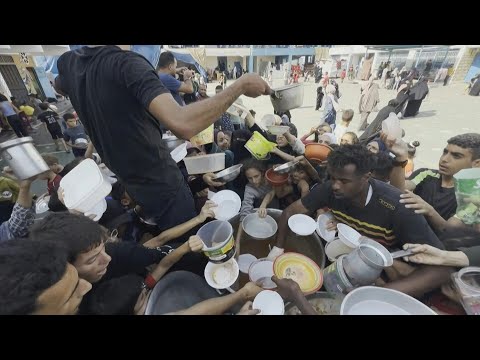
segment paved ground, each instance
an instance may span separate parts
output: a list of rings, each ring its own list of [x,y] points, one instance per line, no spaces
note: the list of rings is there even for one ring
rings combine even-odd
[[[444,87],[439,84],[430,84],[430,94],[423,103],[419,113],[415,118],[401,119],[401,125],[406,132],[405,141],[419,140],[420,144],[415,161],[416,168],[425,167],[437,168],[439,158],[448,139],[455,135],[470,132],[480,132],[480,97],[474,97],[463,94],[465,84],[455,84]],[[315,110],[317,84],[312,81],[304,84],[304,101],[302,107],[291,111],[293,122],[297,127],[300,136],[308,132],[310,128],[320,123],[321,112]],[[341,107],[345,109],[350,108],[355,111],[354,119],[351,125],[355,131],[358,127],[360,120],[358,105],[360,97],[360,84],[345,81],[339,85],[342,96],[340,100]],[[243,102],[249,109],[253,109],[257,112],[256,116],[257,122],[266,114],[274,112],[268,96],[254,99],[243,97]],[[380,89],[380,102],[379,109],[387,105],[388,101],[396,97],[396,91]],[[283,86],[283,79],[275,79],[273,87]],[[208,87],[208,93],[213,94],[216,83],[210,83]],[[375,119],[376,113],[371,113],[368,121]],[[341,120],[341,115],[337,114],[337,120]]]
[[[419,113],[416,117],[402,120],[401,124],[406,133],[405,140],[410,141],[417,140],[422,144],[417,150],[415,162],[416,168],[425,167],[437,168],[439,158],[448,138],[458,134],[469,132],[480,132],[480,97],[463,96],[464,84],[454,84],[445,87],[432,83],[430,96],[423,103]],[[304,102],[302,107],[291,111],[293,120],[299,131],[299,136],[305,134],[312,127],[320,123],[321,112],[315,111],[316,93],[317,84],[312,81],[304,83]],[[351,108],[356,112],[351,126],[356,130],[359,124],[358,104],[360,96],[360,84],[346,81],[340,85],[341,98],[340,103],[343,109]],[[33,136],[38,150],[42,153],[54,153],[63,165],[74,159],[74,155],[55,151],[55,146],[50,136],[42,125]],[[243,97],[243,103],[250,109],[257,111],[256,118],[258,122],[265,114],[274,113],[269,97],[263,96],[255,99]],[[380,89],[380,108],[386,105],[390,99],[395,98],[396,94],[393,90]],[[69,101],[64,101],[57,104],[60,115],[73,109]],[[33,184],[33,190],[37,195],[46,192],[46,184],[38,181]],[[0,133],[0,143],[16,136],[12,132]],[[280,72],[276,72],[278,78],[274,79],[273,87],[278,87],[283,85]],[[216,82],[208,84],[208,95],[214,95]],[[369,118],[370,122],[374,119],[376,114],[372,113]],[[0,167],[4,166],[3,161],[0,160]],[[338,121],[341,115],[337,115]],[[230,80],[228,85],[234,81]]]

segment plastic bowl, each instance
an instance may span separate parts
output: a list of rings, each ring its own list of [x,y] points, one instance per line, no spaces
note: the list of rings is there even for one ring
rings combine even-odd
[[[265,176],[268,182],[273,186],[281,186],[287,183],[288,181],[289,175],[287,174],[281,174],[274,171],[274,169],[269,169],[265,174]]]
[[[284,309],[285,305],[283,300],[281,296],[277,292],[268,290],[264,290],[257,294],[252,304],[252,308],[260,310],[260,313],[257,315],[284,315]]]
[[[323,283],[323,274],[319,266],[311,259],[304,255],[293,252],[287,252],[275,259],[274,266],[274,274],[279,278],[288,278],[293,280],[298,283],[301,289],[304,294],[310,294],[314,293],[320,289]]]
[[[273,266],[274,262],[266,258],[262,258],[255,261],[250,265],[248,272],[249,278],[251,282],[253,282],[264,289],[273,289],[278,286],[270,279],[274,274],[273,270]]]
[[[273,125],[271,126],[267,126],[268,132],[274,135],[282,135],[286,133],[290,129],[289,126],[281,126]]]
[[[332,150],[330,146],[323,144],[316,143],[306,144],[305,155],[305,157],[312,162],[319,163],[325,161]]]
[[[239,213],[241,206],[241,200],[239,196],[234,192],[230,190],[223,190],[216,193],[210,200],[217,204],[217,207],[212,208],[215,214],[215,218],[218,220],[222,220],[227,221]]]
[[[335,238],[336,231],[329,231],[326,229],[326,225],[330,220],[334,219],[333,215],[329,212],[329,213],[322,214],[318,217],[317,222],[317,234],[323,239],[327,242],[333,241]]]
[[[214,153],[216,154],[202,155],[183,158],[188,174],[191,175],[203,174],[211,172],[216,172],[225,169],[225,153]]]
[[[184,142],[173,150],[173,151],[170,152],[170,154],[174,161],[177,163],[184,159],[187,155],[187,144],[188,143]]]
[[[280,174],[288,174],[295,166],[298,162],[299,161],[294,160],[278,166],[277,166],[273,168],[274,172]]]
[[[216,174],[215,175],[215,179],[220,182],[228,182],[232,181],[237,178],[240,173],[243,166],[243,164],[239,164],[228,168]]]
[[[341,240],[337,239],[327,243],[325,247],[325,253],[328,259],[332,262],[342,255],[347,254],[348,254],[353,251],[353,249],[344,244]]]
[[[288,223],[289,227],[292,231],[298,235],[303,236],[308,236],[314,233],[317,227],[316,221],[310,217],[306,215],[301,214],[297,214],[292,216],[288,219]]]
[[[262,240],[267,239],[275,235],[278,229],[278,226],[276,222],[272,217],[268,215],[264,218],[260,218],[259,213],[253,213],[248,215],[243,219],[242,224],[243,229],[248,235],[254,239]]]
[[[234,284],[237,279],[239,275],[239,268],[238,264],[234,258],[233,258],[228,261],[220,264],[209,262],[206,266],[204,271],[204,275],[207,282],[210,287],[217,289],[225,289],[229,287]]]
[[[361,234],[354,229],[344,224],[338,224],[337,226],[338,230],[339,238],[345,245],[351,248],[355,248],[359,246],[360,242]]]

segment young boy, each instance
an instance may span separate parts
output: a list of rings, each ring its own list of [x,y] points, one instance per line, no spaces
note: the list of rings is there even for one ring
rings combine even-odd
[[[42,113],[38,117],[39,120],[45,124],[45,128],[47,129],[55,143],[57,152],[60,150],[59,143],[62,143],[66,153],[71,151],[67,147],[65,142],[63,138],[63,134],[60,126],[58,122],[59,116],[58,114],[50,109],[47,103],[42,103],[38,105],[42,111]]]
[[[63,117],[67,124],[67,128],[64,132],[64,139],[67,145],[72,148],[75,157],[82,157],[84,156],[89,142],[88,137],[85,132],[83,125],[77,123],[77,120],[74,115],[70,113],[65,113]]]
[[[340,124],[335,127],[334,134],[336,138],[337,139],[341,139],[344,134],[348,131],[348,128],[354,116],[354,112],[352,109],[348,109],[344,111],[343,111],[341,124]]]
[[[49,195],[53,195],[52,194],[57,192],[59,187],[60,187],[60,182],[62,178],[62,176],[56,173],[52,170],[51,159],[47,156],[49,155],[45,155],[43,156],[42,156],[44,160],[50,168],[50,170],[40,175],[39,176],[38,178],[42,180],[47,180],[47,186]]]

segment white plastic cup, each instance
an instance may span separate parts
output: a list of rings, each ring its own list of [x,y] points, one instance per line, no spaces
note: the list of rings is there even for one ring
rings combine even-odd
[[[270,279],[274,275],[273,268],[273,261],[265,258],[257,260],[251,264],[248,272],[250,280],[256,284],[264,289],[268,290],[269,289],[273,289],[277,287],[275,283]]]

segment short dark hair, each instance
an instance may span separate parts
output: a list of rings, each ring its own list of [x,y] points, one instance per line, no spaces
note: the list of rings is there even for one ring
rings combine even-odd
[[[45,161],[48,166],[52,166],[56,164],[59,164],[59,162],[58,158],[51,154],[43,154],[42,157],[44,161]]]
[[[217,85],[215,88],[215,90],[223,90],[223,89],[222,85]]]
[[[158,65],[158,68],[165,68],[169,66],[171,64],[175,62],[175,57],[172,52],[168,51],[167,51],[160,54]]]
[[[30,238],[37,241],[51,241],[66,246],[68,253],[68,258],[70,262],[75,261],[77,256],[81,253],[87,252],[106,241],[108,236],[105,230],[98,224],[86,216],[69,213],[58,213],[51,214],[34,224],[30,230]]]
[[[37,308],[37,298],[46,290],[58,282],[65,274],[68,262],[67,257],[67,252],[64,246],[47,241],[40,243],[27,239],[14,239],[0,243],[0,315],[24,315],[33,313]]]
[[[111,195],[114,200],[121,201],[122,197],[123,198],[126,191],[126,189],[122,182],[121,181],[117,181],[116,183],[112,185],[112,188]]]
[[[93,315],[134,315],[134,308],[142,289],[143,278],[136,274],[129,274],[100,283],[88,298],[85,304],[87,313]]]
[[[63,115],[63,119],[66,121],[70,120],[71,119],[76,119],[75,115],[74,115],[71,113],[66,113]]]
[[[458,146],[462,148],[470,150],[472,153],[472,160],[476,160],[480,158],[480,133],[467,133],[452,137],[446,142],[449,144]]]
[[[8,98],[4,95],[0,93],[0,102],[8,101]]]
[[[372,173],[372,177],[383,182],[387,182],[390,178],[390,174],[393,168],[393,159],[385,152],[379,152],[373,156],[374,160],[374,164]]]
[[[364,146],[357,144],[355,145],[347,145],[341,146],[336,149],[330,153],[327,160],[328,162],[328,166],[335,169],[341,169],[350,164],[354,164],[356,166],[355,173],[360,176],[364,175],[371,171],[374,163],[372,153],[367,150]]]
[[[49,105],[48,104],[43,102],[44,103],[40,103],[39,106],[41,110],[47,110],[49,109]]]
[[[266,166],[264,162],[257,160],[253,158],[248,158],[243,162],[243,166],[242,169],[244,173],[248,170],[253,168],[258,170],[263,174],[267,171]]]

